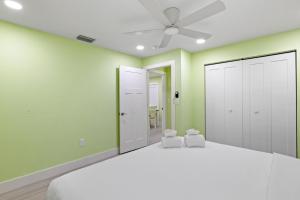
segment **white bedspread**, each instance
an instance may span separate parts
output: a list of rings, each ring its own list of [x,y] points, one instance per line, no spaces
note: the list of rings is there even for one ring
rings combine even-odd
[[[265,153],[208,142],[205,148],[195,148],[163,149],[157,144],[123,155],[114,158],[68,174],[56,179],[50,183],[47,200],[160,200],[255,200],[266,200],[267,196],[268,181],[272,160],[272,154]]]
[[[300,160],[290,157],[282,155],[276,154],[274,154],[272,163],[272,167],[270,177],[268,195],[268,200],[299,200],[300,198]]]

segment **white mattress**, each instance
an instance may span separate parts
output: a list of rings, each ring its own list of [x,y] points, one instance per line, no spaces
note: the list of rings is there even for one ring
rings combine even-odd
[[[266,200],[267,196],[268,182],[272,161],[272,154],[265,153],[208,142],[205,148],[195,148],[163,149],[157,144],[123,155],[102,162],[68,174],[54,180],[49,187],[47,197],[48,200],[140,200],[180,200],[184,199],[193,200]]]
[[[272,163],[272,167],[270,177],[268,193],[268,200],[299,200],[300,198],[300,160],[290,157],[277,154],[274,154]]]

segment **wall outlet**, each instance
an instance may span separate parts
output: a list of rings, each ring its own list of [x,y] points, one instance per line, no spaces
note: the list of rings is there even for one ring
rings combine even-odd
[[[79,142],[79,146],[82,147],[86,145],[86,140],[84,138],[80,138]]]

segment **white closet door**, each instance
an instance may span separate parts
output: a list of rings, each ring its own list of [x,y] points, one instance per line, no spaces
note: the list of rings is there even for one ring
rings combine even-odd
[[[251,149],[268,152],[275,152],[296,157],[296,86],[295,57],[295,53],[288,53],[286,54],[282,54],[260,58],[256,58],[244,61],[244,117],[244,146]]]
[[[210,141],[218,142],[223,143],[224,141],[224,69],[223,65],[212,65],[210,66],[206,66],[206,139]]]
[[[207,140],[225,144],[244,147],[260,151],[269,152],[275,152],[292,156],[296,156],[296,81],[295,58],[295,53],[287,53],[278,55],[249,59],[244,61],[240,61],[206,66],[206,136]]]
[[[270,94],[269,98],[271,99],[270,103],[271,107],[271,123],[272,137],[271,141],[272,151],[273,152],[284,154],[296,157],[296,92],[295,65],[295,53],[290,53],[267,57],[267,69],[270,75]]]
[[[265,76],[265,67],[266,63],[265,58],[255,58],[244,62],[245,77],[244,82],[244,140],[244,146],[248,148],[260,151],[271,152],[271,146],[270,141],[271,135],[269,125],[268,114],[270,111],[266,91],[267,80]]]
[[[224,93],[225,95],[225,130],[224,128],[225,134],[225,139],[224,143],[230,145],[242,147],[243,143],[243,120],[242,122],[243,114],[243,69],[241,60],[236,62],[224,63],[225,91]]]

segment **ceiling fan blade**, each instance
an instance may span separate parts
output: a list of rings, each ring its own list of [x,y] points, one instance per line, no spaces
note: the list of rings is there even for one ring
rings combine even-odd
[[[212,16],[216,14],[225,10],[226,9],[225,5],[222,1],[218,0],[214,2],[203,8],[184,18],[180,21],[177,24],[177,25],[182,27],[190,25],[196,22]]]
[[[180,10],[178,8],[174,7],[169,7],[171,8],[166,8],[168,9],[164,10],[164,14],[168,20],[169,20],[172,25],[176,23],[178,21],[180,14]]]
[[[197,39],[209,39],[211,36],[211,34],[201,32],[190,30],[191,29],[180,28],[179,30],[179,34],[189,37]]]
[[[144,8],[150,12],[152,16],[158,20],[158,21],[164,25],[169,25],[168,19],[164,16],[163,12],[157,0],[139,0],[139,1],[143,6]]]
[[[159,46],[159,48],[165,48],[169,43],[172,37],[173,36],[169,35],[164,34],[163,38]]]
[[[133,31],[122,33],[128,35],[137,36],[146,34],[158,31],[162,31],[165,29],[158,28],[156,29],[142,30]]]

